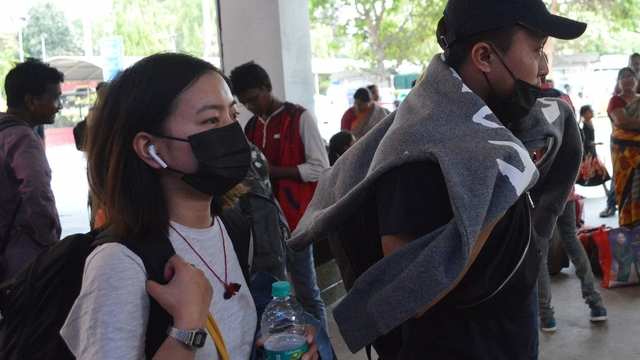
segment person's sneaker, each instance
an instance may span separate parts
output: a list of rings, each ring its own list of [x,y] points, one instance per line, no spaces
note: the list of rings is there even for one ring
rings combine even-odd
[[[605,209],[599,214],[600,218],[606,218],[614,216],[616,213],[616,208],[609,208],[609,207]]]
[[[555,319],[553,318],[550,318],[546,319],[541,319],[541,331],[546,332],[555,332],[557,328]]]
[[[607,320],[607,309],[602,306],[597,305],[591,307],[590,316],[590,320],[593,322],[602,322]]]

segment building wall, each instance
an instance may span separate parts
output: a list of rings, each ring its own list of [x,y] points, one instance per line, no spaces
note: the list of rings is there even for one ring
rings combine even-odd
[[[221,34],[222,68],[228,74],[236,66],[252,60],[264,67],[271,77],[274,95],[281,99],[300,104],[314,112],[314,80],[311,67],[311,53],[308,6],[307,1],[293,0],[219,0],[219,11]],[[245,121],[249,116],[246,112],[240,117]]]

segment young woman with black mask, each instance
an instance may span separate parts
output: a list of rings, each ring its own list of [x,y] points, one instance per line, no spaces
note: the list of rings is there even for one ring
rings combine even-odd
[[[112,83],[89,134],[88,153],[90,187],[105,211],[106,221],[103,230],[140,248],[158,247],[169,242],[176,255],[170,258],[164,269],[166,284],[150,281],[143,260],[126,246],[113,242],[99,246],[86,260],[81,291],[60,334],[78,359],[141,359],[225,359],[224,352],[234,359],[250,359],[254,351],[257,316],[254,303],[229,231],[219,216],[211,211],[213,197],[227,193],[244,179],[249,165],[250,150],[240,125],[235,121],[236,113],[235,101],[222,73],[209,63],[187,55],[175,54],[158,54],[145,58],[126,70]],[[155,349],[145,335],[148,323],[153,324],[153,304],[158,304],[172,318],[169,329],[160,329],[166,336]],[[219,342],[206,335],[209,314],[213,316],[227,351],[222,351]],[[307,359],[316,359],[315,344],[311,344]]]

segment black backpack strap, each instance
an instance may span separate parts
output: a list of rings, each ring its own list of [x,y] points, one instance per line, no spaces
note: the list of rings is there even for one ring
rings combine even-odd
[[[237,208],[226,208],[218,215],[226,229],[238,258],[245,279],[249,284],[253,253],[253,247],[251,233],[251,227],[247,218]]]
[[[164,269],[167,261],[176,253],[168,238],[162,238],[152,242],[139,243],[131,241],[125,241],[115,238],[108,229],[101,233],[93,244],[96,246],[111,242],[117,242],[124,245],[141,258],[147,272],[148,279],[162,284],[168,283],[164,278]],[[149,296],[150,306],[146,336],[145,349],[146,357],[150,359],[155,354],[167,337],[167,328],[174,323],[171,316],[158,304],[156,300]]]
[[[124,245],[141,258],[147,272],[148,279],[163,284],[168,283],[164,278],[164,269],[168,260],[176,253],[168,238],[161,238],[156,241],[142,243],[118,239],[110,230],[106,229],[98,235],[92,246],[96,247],[103,244],[114,242]],[[249,281],[250,267],[252,251],[250,230],[249,223],[239,211],[234,209],[225,209],[220,216],[233,244],[246,280]],[[150,306],[145,345],[145,353],[147,358],[152,358],[167,337],[167,328],[173,324],[173,318],[149,295]]]
[[[162,238],[152,244],[144,244],[140,245],[134,244],[125,244],[142,259],[148,274],[148,279],[163,284],[167,283],[164,277],[164,269],[168,260],[176,253],[168,238]],[[160,305],[156,300],[149,296],[150,304],[150,309],[146,334],[145,351],[147,358],[152,358],[167,337],[167,328],[173,324],[173,319]]]

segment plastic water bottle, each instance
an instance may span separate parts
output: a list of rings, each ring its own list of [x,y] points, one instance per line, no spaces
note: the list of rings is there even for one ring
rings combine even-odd
[[[264,345],[267,360],[296,360],[301,358],[308,350],[308,345],[305,336],[305,324],[302,318],[302,308],[291,295],[290,284],[285,281],[280,281],[272,284],[272,294],[273,298],[264,311],[261,321],[261,332],[268,337]]]

